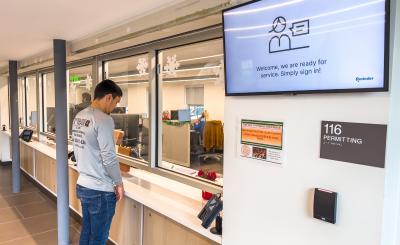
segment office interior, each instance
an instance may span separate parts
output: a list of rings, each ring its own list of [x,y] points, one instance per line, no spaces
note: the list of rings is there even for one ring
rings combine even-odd
[[[111,79],[121,87],[124,96],[111,115],[115,124],[114,139],[126,191],[125,199],[118,204],[109,239],[109,244],[173,245],[238,244],[337,244],[394,245],[400,243],[400,166],[398,150],[399,113],[396,109],[400,96],[400,73],[395,67],[400,66],[400,1],[390,0],[390,92],[359,94],[354,93],[322,95],[226,96],[225,62],[222,11],[253,1],[207,0],[164,0],[139,3],[142,12],[126,11],[126,20],[114,18],[77,38],[66,40],[68,45],[66,61],[67,129],[67,152],[73,152],[72,123],[77,113],[91,105],[96,84],[105,79]],[[0,226],[0,244],[61,244],[57,227],[57,177],[56,86],[52,47],[50,41],[46,47],[18,59],[18,98],[10,98],[10,83],[8,61],[0,62],[0,127],[1,161],[0,173]],[[385,168],[376,169],[325,162],[318,158],[317,145],[312,139],[301,141],[309,136],[316,138],[315,122],[327,119],[388,124],[388,135]],[[285,122],[284,141],[287,146],[285,164],[266,164],[240,158],[240,121],[244,117]],[[32,141],[26,142],[20,139],[19,148],[21,171],[21,193],[11,193],[12,129],[11,104],[18,102],[18,132],[28,129],[33,131]],[[317,187],[335,190],[339,193],[337,223],[332,225],[312,218],[312,191]],[[65,190],[69,195],[68,205],[71,218],[68,222],[70,244],[78,244],[81,212],[80,202],[76,197],[75,185],[79,174],[74,161],[68,159],[68,185]],[[205,228],[197,215],[207,203],[208,194],[221,195],[225,207],[220,214],[223,220],[223,234],[214,234],[210,230],[217,225],[215,220],[210,227]],[[110,4],[101,3],[102,10],[115,8]],[[33,222],[45,222],[43,230],[39,224],[34,228]],[[125,7],[132,4],[124,1]]]

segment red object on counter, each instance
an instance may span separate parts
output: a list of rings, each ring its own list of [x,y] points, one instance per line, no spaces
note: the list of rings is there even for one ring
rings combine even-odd
[[[200,169],[199,169],[197,174],[198,176],[198,177],[210,180],[211,181],[215,181],[215,180],[217,177],[217,175],[215,171],[211,171]],[[209,192],[203,190],[202,192],[202,196],[203,200],[210,200],[212,198],[213,194]]]
[[[217,176],[215,171],[211,172],[208,172],[207,174],[207,178],[212,181],[216,181],[214,180],[218,177]]]
[[[202,198],[205,200],[210,200],[211,199],[213,194],[209,192],[205,191],[202,191]]]

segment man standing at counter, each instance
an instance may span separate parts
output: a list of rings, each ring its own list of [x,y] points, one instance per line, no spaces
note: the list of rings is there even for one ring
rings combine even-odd
[[[124,188],[115,150],[114,133],[114,122],[110,115],[109,115],[120,101],[122,96],[122,90],[116,83],[110,80],[104,80],[97,85],[94,92],[94,99],[91,106],[79,112],[73,122],[72,132],[75,158],[76,157],[78,170],[80,174],[77,183],[77,197],[81,200],[83,221],[80,239],[80,245],[104,245],[108,239],[111,224],[115,211],[116,202],[122,199],[124,192]]]

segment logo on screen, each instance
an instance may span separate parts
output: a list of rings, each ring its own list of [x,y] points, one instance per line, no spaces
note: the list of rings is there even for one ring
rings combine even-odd
[[[374,77],[356,77],[355,81],[356,80],[358,82],[365,81],[369,81],[374,80]]]
[[[292,47],[292,39],[298,36],[307,35],[310,33],[309,30],[310,21],[308,19],[295,22],[292,22],[290,27],[288,27],[288,23],[285,17],[281,16],[275,18],[272,24],[272,29],[268,32],[273,34],[269,42],[269,53],[273,53],[289,51],[299,49],[309,48],[309,46],[302,46]],[[286,31],[284,30],[289,29]]]

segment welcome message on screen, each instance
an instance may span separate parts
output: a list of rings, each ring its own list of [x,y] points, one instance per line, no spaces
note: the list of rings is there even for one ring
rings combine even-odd
[[[309,0],[293,0],[289,1],[269,0],[254,3],[230,10],[224,13],[224,28],[227,89],[227,93],[279,92],[313,90],[352,89],[371,88],[382,88],[384,84],[385,13],[385,0],[341,0],[331,1]]]

